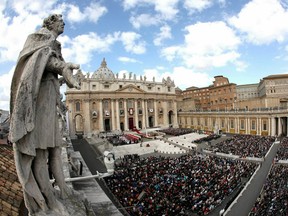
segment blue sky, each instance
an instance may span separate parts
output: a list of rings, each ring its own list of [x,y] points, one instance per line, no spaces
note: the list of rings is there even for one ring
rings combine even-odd
[[[62,44],[62,52],[66,61],[80,64],[84,73],[92,73],[99,68],[101,62],[104,57],[110,69],[121,77],[123,73],[131,72],[137,76],[146,75],[149,81],[155,77],[158,82],[164,77],[170,76],[177,86],[183,90],[192,86],[203,87],[211,84],[215,75],[223,75],[229,78],[230,82],[238,84],[245,84],[258,83],[260,79],[268,75],[288,73],[288,0],[160,0],[102,0],[98,1],[90,0],[73,1],[55,0],[0,0],[0,108],[8,111],[11,79],[18,55],[28,35],[40,28],[43,19],[52,13],[61,13],[66,24],[65,31],[59,38]]]

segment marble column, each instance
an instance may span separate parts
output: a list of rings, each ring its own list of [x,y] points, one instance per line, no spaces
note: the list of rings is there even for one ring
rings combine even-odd
[[[120,130],[120,121],[119,106],[119,101],[120,100],[116,99],[116,130]]]
[[[124,116],[125,114],[124,119],[124,130],[127,131],[128,131],[128,118],[127,105],[127,101],[128,100],[124,99]]]
[[[99,131],[104,131],[103,120],[103,103],[101,98],[99,101]]]
[[[174,120],[173,118],[173,125],[174,123],[173,127],[177,128],[179,126],[178,123],[178,117],[177,106],[177,102],[175,101],[173,101],[174,107],[174,112],[173,110],[174,117],[173,115]]]
[[[134,125],[138,130],[139,126],[138,113],[137,99],[135,99],[134,102],[134,113],[135,121]]]
[[[154,100],[154,126],[158,126],[158,115],[157,102],[158,101]]]
[[[146,128],[146,117],[145,104],[145,100],[142,100],[142,129]]]
[[[115,123],[115,111],[114,106],[115,100],[113,99],[111,99],[111,111],[112,125],[112,130],[116,130]]]

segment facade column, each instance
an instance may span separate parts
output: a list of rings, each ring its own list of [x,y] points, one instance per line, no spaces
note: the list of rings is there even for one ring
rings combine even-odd
[[[275,117],[271,117],[272,129],[271,136],[275,136],[276,134],[276,118]]]
[[[248,120],[246,116],[245,121],[245,134],[248,134]]]
[[[145,128],[146,130],[146,113],[145,106],[145,102],[144,101],[146,100],[142,100],[142,129],[144,129]]]
[[[226,118],[227,128],[228,131],[226,132],[230,133],[230,118],[228,118],[230,117]]]
[[[120,130],[120,121],[119,106],[119,101],[120,100],[116,99],[116,130]]]
[[[100,131],[104,131],[103,122],[103,103],[101,98],[99,101],[99,128],[98,126],[99,130]]]
[[[262,133],[262,118],[260,116],[259,121],[259,135],[263,134]]]
[[[271,131],[271,118],[268,118],[268,136],[271,136],[272,132]]]
[[[67,113],[68,117],[67,119],[69,123],[68,125],[68,129],[70,137],[72,138],[76,138],[75,121],[75,105],[74,100],[68,100],[68,109]]]
[[[164,127],[169,127],[168,118],[167,105],[167,101],[163,101],[163,121]]]
[[[111,101],[111,111],[112,125],[112,130],[115,130],[116,129],[115,124],[115,114],[114,105],[115,101],[113,98]]]
[[[278,131],[277,135],[280,136],[282,133],[282,121],[281,117],[278,117]]]
[[[90,122],[91,124],[90,109],[90,105],[89,101],[90,101],[89,99],[85,99],[83,102],[83,120],[84,120],[83,124],[84,128],[83,127],[84,131],[84,135],[88,137],[89,139],[91,136],[91,126]]]
[[[145,106],[144,111],[145,109],[145,120],[146,124],[145,127],[147,128],[149,125],[149,117],[148,119],[149,115],[148,106],[148,102],[146,99],[144,102]]]
[[[137,130],[139,127],[138,112],[137,99],[135,99],[134,102],[134,110],[135,122],[135,126]]]
[[[154,126],[158,126],[158,115],[157,102],[158,101],[154,100]]]
[[[124,130],[127,131],[128,129],[128,119],[127,104],[127,99],[124,99]]]
[[[251,120],[249,116],[247,119],[247,128],[248,134],[251,134]]]
[[[178,118],[177,106],[177,102],[175,101],[173,101],[174,109],[173,114],[174,112],[174,117],[173,115],[174,118],[173,123],[174,123],[173,127],[177,127],[175,128],[179,127],[177,120]]]

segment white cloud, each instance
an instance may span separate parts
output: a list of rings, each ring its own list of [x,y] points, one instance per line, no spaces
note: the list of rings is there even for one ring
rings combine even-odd
[[[65,37],[61,37],[60,36],[59,41],[63,44],[62,53],[66,61],[69,61],[74,62],[80,64],[86,64],[90,62],[92,58],[93,54],[93,52],[107,52],[110,50],[110,46],[115,43],[118,39],[119,33],[115,33],[112,35],[108,34],[107,36],[103,37],[98,36],[96,33],[92,32],[88,33],[90,34],[86,34],[80,35],[72,39],[66,36]]]
[[[118,60],[122,62],[139,63],[141,62],[137,60],[132,58],[121,56],[123,57],[118,57]]]
[[[158,25],[158,24],[160,21],[159,17],[153,16],[149,14],[141,14],[137,16],[131,16],[129,20],[131,24],[132,24],[134,28],[138,29],[142,27],[142,26],[146,27],[154,25]]]
[[[134,32],[122,32],[120,38],[120,39],[122,42],[126,51],[129,52],[136,54],[142,54],[146,52],[146,43],[143,41],[139,41],[141,37],[142,36]]]
[[[10,96],[10,90],[12,78],[14,71],[15,67],[13,67],[8,73],[1,75],[0,76],[0,93],[1,91],[0,98],[0,109],[7,110],[9,110]]]
[[[260,45],[261,44],[267,44],[273,42],[273,41],[282,42],[287,38],[288,34],[288,27],[287,23],[288,17],[288,11],[284,9],[278,0],[253,0],[244,6],[237,16],[234,16],[229,19],[229,24],[230,24],[244,34],[249,42]]]
[[[203,87],[208,86],[213,82],[214,78],[209,76],[207,73],[197,72],[188,68],[180,66],[181,67],[174,67],[172,72],[167,72],[162,74],[161,77],[164,78],[170,76],[172,80],[174,80],[175,85],[176,85],[182,90],[192,86]]]
[[[162,54],[167,60],[171,61],[176,58],[181,59],[186,66],[193,68],[203,69],[211,67],[220,67],[224,66],[229,63],[234,62],[241,56],[237,51],[239,45],[241,41],[235,34],[231,28],[230,28],[223,22],[218,21],[218,22],[197,23],[193,25],[186,26],[185,30],[186,30],[185,40],[184,44],[177,46],[173,46],[162,49]]]
[[[163,1],[147,0],[124,0],[123,3],[124,10],[130,10],[134,8],[146,7],[146,9],[149,5],[150,7],[154,7],[154,11],[151,10],[151,13],[156,13],[156,15],[140,14],[142,15],[137,16],[133,15],[130,20],[130,21],[133,25],[135,28],[139,28],[142,26],[149,26],[158,24],[162,22],[163,21],[168,21],[174,20],[177,15],[179,11],[177,7],[179,0],[167,0]]]
[[[160,33],[157,34],[153,42],[154,42],[154,45],[158,46],[162,45],[162,41],[166,39],[171,39],[172,37],[171,33],[171,29],[170,26],[166,25],[162,26],[160,29]]]
[[[70,22],[83,22],[84,20],[88,20],[92,22],[97,23],[100,17],[107,13],[107,11],[108,11],[106,7],[102,6],[98,3],[94,2],[92,2],[89,6],[84,8],[83,12],[81,12],[79,7],[71,4],[67,5],[68,9],[67,17]]]
[[[181,67],[174,67],[172,71],[170,72],[164,72],[160,70],[164,69],[162,67],[159,71],[159,68],[146,69],[144,70],[144,74],[147,78],[147,80],[151,80],[152,81],[154,76],[157,82],[161,82],[164,77],[165,79],[169,76],[174,82],[176,86],[177,86],[183,90],[189,87],[193,86],[202,87],[210,85],[213,82],[214,78],[209,76],[207,73],[196,72],[188,68],[180,66]]]
[[[213,0],[192,0],[194,1],[189,0],[185,0],[184,3],[184,8],[190,11],[190,13],[193,13],[195,11],[201,12],[202,11],[205,9],[206,9],[213,5]]]

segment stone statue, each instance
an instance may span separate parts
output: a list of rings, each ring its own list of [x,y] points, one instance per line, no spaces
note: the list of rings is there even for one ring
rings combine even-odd
[[[46,18],[43,22],[42,28],[33,34],[29,35],[19,56],[12,80],[11,88],[10,115],[10,127],[9,140],[13,143],[15,163],[18,177],[23,189],[25,203],[30,215],[68,215],[65,207],[60,200],[66,199],[73,191],[66,185],[62,168],[61,151],[62,139],[60,135],[58,118],[57,113],[57,106],[60,106],[60,87],[58,75],[63,76],[66,83],[70,88],[81,88],[73,76],[73,69],[79,69],[79,65],[65,62],[61,53],[61,44],[56,40],[58,36],[64,32],[64,22],[61,15],[57,14],[53,14]],[[57,196],[56,190],[51,184],[49,176],[48,166],[60,190]]]
[[[140,81],[144,80],[143,79],[141,74],[140,77]]]
[[[131,80],[132,76],[132,72],[130,72],[129,75],[129,80]]]
[[[133,79],[136,80],[136,74],[132,75],[134,76]]]
[[[123,73],[123,80],[127,79],[126,78],[126,73]]]

